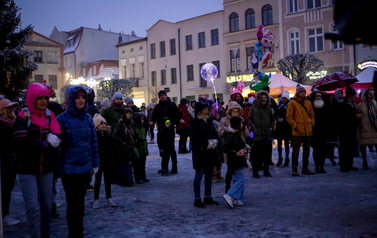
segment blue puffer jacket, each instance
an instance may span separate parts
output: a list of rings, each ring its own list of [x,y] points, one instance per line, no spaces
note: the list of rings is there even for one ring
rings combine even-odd
[[[98,146],[96,132],[92,117],[89,114],[85,113],[87,105],[80,111],[76,108],[75,98],[75,93],[81,89],[85,94],[85,98],[87,98],[87,94],[83,87],[79,86],[71,86],[66,89],[65,95],[67,106],[66,111],[58,116],[57,119],[62,131],[61,137],[62,141],[59,152],[58,165],[59,173],[64,174],[81,174],[90,173],[94,167],[99,167],[100,162],[98,150]]]

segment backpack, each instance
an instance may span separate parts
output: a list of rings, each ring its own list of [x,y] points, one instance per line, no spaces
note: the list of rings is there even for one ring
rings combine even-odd
[[[30,113],[27,107],[25,108],[23,108],[22,111],[24,112],[25,118],[27,121],[27,127],[30,127],[31,122],[31,118]],[[51,111],[47,108],[46,107],[45,115],[47,118],[47,123],[48,127],[50,125],[51,117]]]

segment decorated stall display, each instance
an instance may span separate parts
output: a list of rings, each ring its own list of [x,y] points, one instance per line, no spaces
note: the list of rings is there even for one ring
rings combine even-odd
[[[218,69],[217,68],[214,64],[210,63],[207,63],[203,65],[200,72],[203,79],[204,79],[207,81],[213,82],[212,83],[214,90],[215,98],[217,98],[217,95],[215,86],[214,81],[217,77],[218,73]],[[216,100],[216,114],[218,114],[218,100]]]
[[[269,81],[271,77],[271,73],[268,75],[262,75],[262,73],[260,72],[258,72],[259,76],[258,75],[259,79],[259,82],[255,83],[257,84],[252,84],[250,85],[250,89],[257,92],[261,90],[264,86],[268,86],[271,82]]]
[[[236,93],[240,93],[242,96],[242,92],[245,87],[245,86],[244,82],[238,82],[237,87],[237,88],[233,90],[233,89],[230,88],[232,87],[228,87],[231,92],[232,95]]]

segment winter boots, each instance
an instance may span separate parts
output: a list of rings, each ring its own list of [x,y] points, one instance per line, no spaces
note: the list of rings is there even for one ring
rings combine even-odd
[[[287,167],[288,166],[290,161],[289,158],[285,158],[285,163],[284,161],[283,167]]]
[[[314,175],[315,173],[311,171],[306,167],[302,168],[302,174],[310,175]]]
[[[299,174],[297,170],[297,167],[293,167],[295,168],[292,168],[292,176],[299,176]]]
[[[219,202],[218,201],[214,201],[212,197],[204,197],[204,201],[203,199],[204,205],[219,205]]]
[[[200,198],[196,199],[195,198],[194,205],[195,207],[204,208],[205,206],[202,202]]]
[[[278,162],[276,165],[277,167],[281,166],[283,162],[283,158],[281,157],[279,157]]]

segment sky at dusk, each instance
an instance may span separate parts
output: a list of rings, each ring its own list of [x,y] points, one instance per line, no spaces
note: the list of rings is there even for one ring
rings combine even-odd
[[[73,30],[82,26],[97,29],[100,23],[103,30],[118,32],[122,31],[126,34],[130,34],[133,29],[137,36],[145,37],[147,28],[148,29],[160,19],[172,22],[176,22],[223,9],[223,0],[123,0],[14,0],[17,6],[22,8],[19,12],[21,13],[22,27],[32,24],[35,31],[46,36],[50,35],[55,25],[60,31],[68,31]]]

